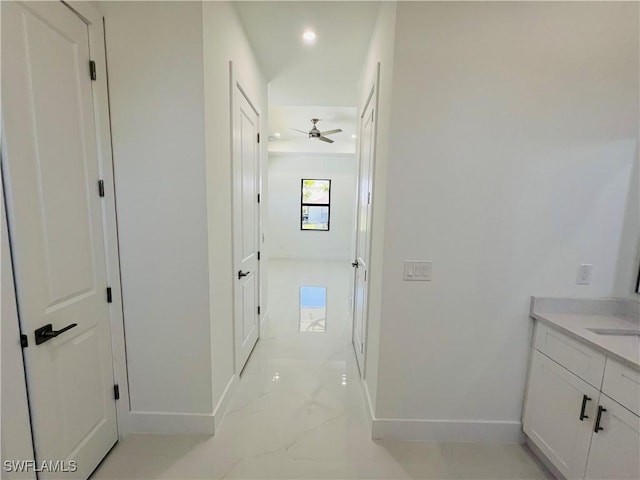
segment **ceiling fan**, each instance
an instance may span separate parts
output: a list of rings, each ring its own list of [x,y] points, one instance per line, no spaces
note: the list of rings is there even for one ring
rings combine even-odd
[[[307,132],[294,128],[295,131],[308,135],[309,138],[316,138],[322,141],[329,143],[334,143],[334,141],[326,136],[342,132],[342,129],[335,129],[321,132],[317,127],[316,123],[320,120],[316,118],[312,118],[311,121],[313,125],[311,129]]]

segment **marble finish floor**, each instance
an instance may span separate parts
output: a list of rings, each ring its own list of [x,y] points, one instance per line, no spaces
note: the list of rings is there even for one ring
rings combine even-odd
[[[269,321],[242,375],[224,421],[214,437],[195,435],[132,435],[118,444],[94,474],[91,479],[358,479],[449,478],[522,479],[550,478],[525,445],[509,444],[419,443],[372,440],[360,391],[358,370],[350,341],[351,331],[348,314],[349,294],[352,271],[348,262],[308,262],[277,260],[269,264]],[[327,303],[325,333],[300,331],[300,286],[325,286]]]

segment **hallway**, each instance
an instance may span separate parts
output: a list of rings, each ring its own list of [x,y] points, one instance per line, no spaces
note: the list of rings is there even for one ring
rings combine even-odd
[[[351,272],[348,262],[272,260],[270,264],[270,320],[243,373],[226,416],[216,436],[184,435],[133,435],[117,445],[92,478],[96,479],[277,478],[369,478],[389,479],[410,478],[548,478],[528,450],[520,445],[412,443],[371,440],[360,391],[358,371],[350,341],[351,329],[348,319],[348,296]],[[300,295],[301,286],[327,286],[326,332],[300,332]]]

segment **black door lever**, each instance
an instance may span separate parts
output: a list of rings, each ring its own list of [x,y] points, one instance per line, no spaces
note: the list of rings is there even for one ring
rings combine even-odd
[[[359,264],[357,260],[351,263],[352,267],[357,268],[358,268]]]
[[[241,270],[239,270],[238,273],[238,279],[240,279],[249,275],[250,273],[249,271],[245,272],[244,272]]]
[[[35,330],[34,332],[36,345],[39,345],[77,326],[77,323],[73,323],[65,327],[60,330],[53,330],[52,324],[48,324]]]

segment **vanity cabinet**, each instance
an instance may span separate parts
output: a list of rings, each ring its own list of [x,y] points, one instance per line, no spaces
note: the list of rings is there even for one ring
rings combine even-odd
[[[534,351],[531,367],[527,403],[523,421],[524,431],[566,478],[583,478],[588,457],[593,425],[591,419],[595,418],[600,392],[584,381],[538,351]]]
[[[615,479],[619,478],[640,479],[640,418],[632,409],[640,397],[640,373],[590,347],[538,321],[532,354],[523,417],[523,429],[529,438],[564,477],[569,478]]]

